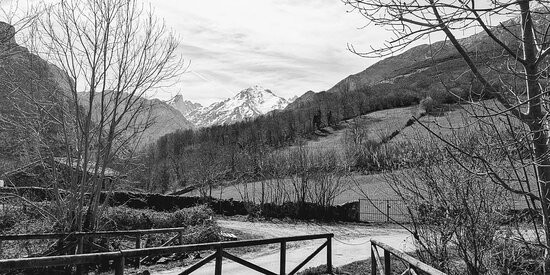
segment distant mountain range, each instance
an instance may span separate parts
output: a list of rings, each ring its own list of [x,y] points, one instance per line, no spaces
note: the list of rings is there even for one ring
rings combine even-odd
[[[164,101],[155,98],[149,99],[140,96],[136,105],[141,106],[142,111],[140,111],[134,119],[136,123],[135,128],[144,130],[140,136],[141,140],[139,148],[155,142],[161,136],[180,130],[192,129],[195,126],[185,118],[180,112],[180,111]],[[80,103],[86,106],[87,102],[88,93],[79,93]],[[96,99],[93,110],[97,110],[94,114],[95,116],[99,116],[99,111],[101,106],[99,100]],[[107,102],[103,108],[110,109],[114,107],[108,103],[113,101],[107,96]],[[121,125],[126,125],[130,116],[128,114],[122,121]],[[128,95],[124,93],[122,97],[127,99]],[[93,119],[98,122],[99,118],[98,117]],[[127,130],[131,131],[132,127]],[[117,108],[121,109],[122,107]]]
[[[375,98],[388,91],[399,89],[406,90],[420,98],[426,96],[439,97],[443,102],[445,97],[452,97],[448,90],[449,87],[454,94],[462,94],[469,89],[473,79],[468,66],[451,42],[446,40],[434,43],[430,45],[426,44],[415,46],[399,54],[390,56],[376,63],[362,71],[344,78],[326,91],[326,93],[344,95],[350,92],[363,90],[367,87],[379,87],[378,93],[366,95]],[[458,40],[471,57],[473,61],[484,74],[493,74],[500,69],[506,72],[506,62],[510,62],[509,57],[496,42],[484,32],[481,32]],[[494,28],[492,33],[514,51],[521,52],[521,46],[510,30],[514,30],[519,33],[517,20],[511,19]],[[300,108],[311,102],[323,100],[324,94],[308,92],[295,101],[289,108]],[[492,78],[498,82],[499,77],[507,77],[506,73]]]
[[[182,95],[176,96],[170,105],[181,112],[185,117],[197,127],[206,127],[216,125],[230,124],[248,119],[254,118],[260,115],[266,114],[274,110],[284,109],[291,101],[278,96],[268,89],[265,89],[258,85],[256,85],[241,91],[233,97],[204,107],[200,104],[192,102],[188,100],[184,100]]]
[[[60,130],[55,123],[48,121],[49,117],[38,108],[36,103],[40,103],[45,106],[60,106],[66,98],[71,98],[70,84],[65,72],[51,63],[32,53],[27,49],[17,44],[14,37],[15,33],[14,27],[6,23],[0,22],[0,130],[0,160],[5,156],[13,160],[25,150],[29,151],[29,147],[40,145],[36,140],[32,140],[33,134],[27,132],[27,128],[10,126],[19,121],[43,121],[42,124],[49,126],[38,129],[43,132],[41,138],[55,146],[62,143],[59,140]],[[157,99],[148,99],[142,98],[143,105],[150,111],[140,116],[150,116],[154,122],[143,134],[141,146],[154,142],[163,135],[179,130],[189,129],[195,127],[180,112],[165,102]],[[80,104],[85,104],[86,100],[82,100]],[[95,106],[96,111],[100,108]]]
[[[183,100],[183,95],[179,94],[178,93],[168,104],[180,112],[183,116],[188,117],[190,113],[191,113],[203,107],[200,103],[195,103],[188,100]]]
[[[454,97],[448,91],[461,95],[470,92],[473,79],[468,68],[462,58],[450,43],[442,41],[427,45],[416,46],[400,54],[388,57],[367,68],[363,71],[345,78],[326,91],[317,93],[310,91],[297,98],[288,100],[274,94],[271,90],[256,86],[245,89],[228,99],[206,106],[186,100],[179,94],[171,102],[153,101],[157,109],[154,113],[157,123],[147,135],[146,140],[152,142],[164,134],[178,130],[228,124],[253,118],[277,110],[311,110],[311,120],[318,119],[320,125],[332,120],[337,120],[352,117],[360,113],[410,104],[428,96],[445,103]],[[65,90],[68,85],[62,76],[63,72],[49,63],[29,53],[26,49],[17,46],[10,48],[18,51],[0,60],[0,68],[10,68],[10,70],[0,70],[0,83],[10,83],[13,87],[0,85],[1,94],[6,95],[16,86],[21,89],[31,90],[37,76],[43,76],[40,83],[51,85],[53,90]],[[502,53],[501,48],[483,32],[460,40],[467,52],[471,54],[481,71],[492,71],[487,68],[503,67],[508,57]],[[516,40],[502,27],[496,27],[495,35],[502,38],[509,47],[515,50],[519,47]],[[12,32],[12,27],[0,24],[0,52],[6,45],[15,43],[10,35],[1,34]],[[0,115],[13,113],[9,103],[23,101],[23,98],[9,98],[5,96],[0,98]],[[508,29],[517,28],[517,22],[512,20],[504,23]],[[408,98],[407,102],[400,103],[401,98]],[[343,106],[331,111],[337,104]],[[388,98],[392,93],[396,96]],[[351,103],[359,103],[352,107]],[[497,76],[489,79],[499,79]],[[44,94],[36,90],[37,94]]]

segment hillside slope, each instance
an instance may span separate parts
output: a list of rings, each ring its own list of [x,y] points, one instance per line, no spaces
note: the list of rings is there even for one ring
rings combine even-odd
[[[376,63],[362,71],[345,78],[326,91],[326,93],[342,95],[353,92],[364,92],[365,88],[370,87],[370,91],[366,93],[368,97],[378,98],[388,91],[400,90],[404,93],[408,93],[420,99],[429,96],[444,102],[450,102],[456,100],[455,96],[448,94],[449,90],[459,96],[464,95],[470,90],[475,83],[466,63],[451,43],[447,41],[440,41],[429,45],[419,45],[394,56],[389,56]],[[495,73],[485,69],[491,66],[495,69],[503,68],[506,62],[515,63],[502,50],[500,46],[483,32],[482,32],[459,40],[481,71],[490,75]],[[292,109],[304,108],[305,104],[321,101],[328,96],[322,93],[308,93],[299,98],[295,103],[288,106]],[[511,48],[520,50],[520,46],[516,38],[501,26],[493,29],[495,35]],[[510,20],[503,23],[509,31],[517,29],[519,23],[515,20]],[[495,81],[499,79],[488,77]]]
[[[140,109],[130,125],[128,125],[130,116],[133,116],[134,111],[130,111],[119,123],[120,127],[129,127],[125,130],[131,135],[136,131],[140,133],[133,142],[139,142],[138,147],[142,147],[155,142],[162,136],[180,130],[194,129],[194,125],[190,122],[176,109],[167,103],[158,99],[148,99],[141,97],[134,105],[133,110],[139,106]],[[97,95],[94,101],[94,107],[92,111],[94,114],[94,121],[99,121],[100,110],[101,105]],[[88,93],[79,93],[79,104],[83,106],[88,106]],[[110,103],[109,97],[106,98],[105,108],[112,111],[113,107]],[[118,113],[121,113],[124,106],[118,106]],[[128,94],[122,94],[122,98],[128,98]],[[121,100],[126,103],[127,99]],[[112,112],[106,112],[107,115]]]
[[[49,150],[55,155],[62,153],[63,140],[60,122],[62,116],[71,116],[76,107],[72,104],[71,81],[64,71],[51,63],[32,53],[27,49],[17,44],[14,27],[0,21],[0,165],[12,166],[19,161],[29,161],[41,155],[44,150]],[[154,142],[162,135],[179,130],[192,128],[193,124],[186,120],[182,114],[167,104],[157,99],[151,100],[143,99],[144,104],[151,110],[150,114],[154,122],[145,132],[141,140],[143,144]],[[69,122],[73,119],[65,117]]]
[[[52,117],[59,115],[71,84],[66,75],[62,70],[17,44],[14,36],[16,31],[13,26],[0,21],[0,170],[4,164],[10,170],[11,163],[31,159],[44,147],[48,147],[54,151],[59,142],[59,127],[56,123],[52,123]]]

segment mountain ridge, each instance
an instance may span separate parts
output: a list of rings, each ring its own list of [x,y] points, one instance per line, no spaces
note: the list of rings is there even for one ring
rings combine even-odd
[[[190,113],[198,109],[203,107],[203,105],[202,104],[193,102],[189,100],[184,100],[183,96],[180,92],[180,94],[176,95],[172,100],[168,102],[169,105],[173,107],[180,112],[183,116],[187,117]]]
[[[253,118],[266,114],[272,111],[285,108],[290,102],[286,99],[278,96],[270,90],[264,88],[259,85],[256,85],[242,90],[234,96],[226,99],[222,101],[213,103],[207,106],[196,108],[187,113],[186,117],[198,127],[207,127],[217,125],[221,125],[234,123]],[[197,104],[190,101],[187,101],[191,104]]]

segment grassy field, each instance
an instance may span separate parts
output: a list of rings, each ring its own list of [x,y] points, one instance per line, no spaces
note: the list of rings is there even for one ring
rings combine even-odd
[[[455,132],[468,130],[472,131],[477,128],[478,122],[488,122],[495,125],[496,129],[507,130],[506,119],[502,116],[491,116],[503,111],[503,107],[498,103],[492,100],[485,100],[472,105],[453,105],[450,110],[441,116],[425,115],[418,120],[425,126],[421,125],[417,123],[403,129],[391,142],[396,143],[404,141],[415,141],[432,140],[435,138],[433,134],[426,130],[424,126],[429,128],[433,132],[443,137],[447,137],[452,136]],[[511,121],[514,126],[519,126],[518,121],[512,118]]]
[[[412,107],[407,107],[384,110],[374,112],[351,119],[340,123],[340,129],[336,130],[329,128],[330,135],[318,137],[319,138],[313,140],[309,140],[305,143],[305,147],[313,150],[332,149],[344,152],[344,143],[345,133],[353,122],[357,121],[361,128],[368,129],[367,137],[373,140],[380,141],[381,137],[389,135],[394,131],[403,128],[411,117],[418,114],[419,106],[410,106]]]
[[[416,123],[406,127],[407,123],[413,116],[418,117],[420,113],[420,106],[413,106],[379,111],[342,122],[339,130],[329,129],[330,135],[307,141],[304,146],[312,151],[329,150],[335,150],[341,153],[342,160],[345,161],[345,147],[344,143],[345,133],[352,126],[354,121],[358,121],[362,128],[367,129],[368,138],[377,141],[397,130],[401,132],[388,144],[397,144],[401,142],[440,142],[422,126]],[[475,120],[471,115],[484,115],[498,111],[502,108],[492,100],[480,102],[477,106],[466,105],[462,106],[455,105],[442,116],[427,115],[420,118],[420,122],[442,136],[451,136],[455,133],[455,129],[462,129],[466,125],[471,125]],[[335,205],[357,200],[366,196],[372,199],[397,199],[396,195],[387,183],[383,174],[365,175],[358,173],[354,173],[340,181],[341,191],[335,198]],[[288,198],[293,199],[295,195],[292,178],[285,178],[227,186],[215,188],[212,192],[212,196],[224,199],[245,200],[260,202],[262,197],[262,186],[264,189],[264,202],[270,202],[275,190],[279,190]],[[504,127],[503,121],[495,121],[498,127]],[[194,191],[190,195],[200,195],[199,191]]]
[[[374,199],[396,199],[396,195],[384,179],[383,175],[366,175],[354,174],[341,180],[342,192],[336,196],[334,204],[341,204],[357,200],[363,198],[367,195]],[[289,198],[294,198],[295,194],[292,179],[288,179],[260,181],[216,188],[212,190],[212,196],[218,198],[227,199],[242,200],[246,198],[251,201],[260,202],[262,195],[262,184],[263,182],[265,192],[264,192],[266,202],[270,202],[270,199],[273,189],[283,190]],[[200,192],[195,190],[188,195],[199,196]]]

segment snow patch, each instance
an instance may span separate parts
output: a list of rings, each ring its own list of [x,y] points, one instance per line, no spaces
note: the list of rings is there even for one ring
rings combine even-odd
[[[220,102],[214,103],[206,107],[198,108],[188,114],[188,119],[192,121],[199,127],[206,127],[214,125],[229,124],[266,114],[274,110],[283,109],[290,103],[287,100],[274,94],[271,90],[265,89],[258,85],[256,85],[241,91],[233,97]]]

